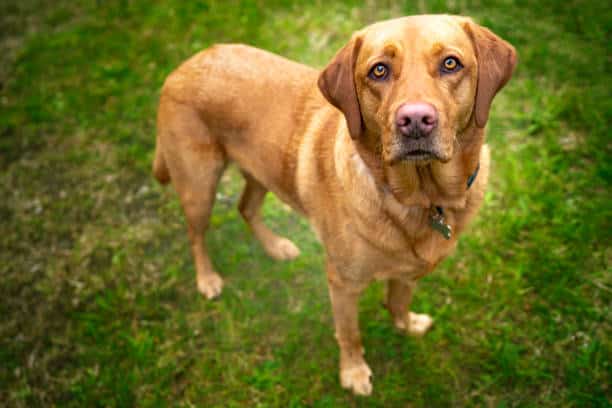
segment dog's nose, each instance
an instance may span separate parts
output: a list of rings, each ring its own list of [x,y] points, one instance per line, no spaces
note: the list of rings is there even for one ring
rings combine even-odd
[[[396,113],[396,124],[400,132],[405,136],[418,138],[428,136],[437,125],[438,121],[438,115],[436,110],[430,103],[417,102],[419,103],[407,103],[400,106]]]

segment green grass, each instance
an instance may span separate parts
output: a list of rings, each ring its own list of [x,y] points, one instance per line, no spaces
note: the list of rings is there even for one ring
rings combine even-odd
[[[0,344],[0,405],[15,406],[319,406],[439,407],[444,406],[525,406],[578,407],[611,405],[611,292],[611,148],[608,129],[612,108],[609,82],[611,9],[603,2],[547,0],[536,7],[526,0],[401,2],[167,1],[28,1],[0,3]],[[159,188],[150,174],[158,93],[165,76],[185,58],[214,42],[245,42],[321,67],[357,28],[379,19],[423,12],[444,12],[470,15],[516,45],[521,60],[515,76],[495,102],[488,135],[493,154],[492,177],[484,209],[453,255],[421,283],[413,308],[432,314],[437,326],[422,340],[404,337],[394,331],[381,305],[382,285],[375,285],[363,295],[361,319],[367,358],[374,372],[374,394],[367,400],[341,390],[337,376],[337,352],[323,268],[322,250],[305,223],[271,195],[265,206],[266,219],[274,229],[293,238],[303,250],[296,262],[279,263],[269,260],[247,230],[235,209],[242,184],[235,168],[225,174],[208,239],[215,264],[227,281],[221,299],[208,303],[197,293],[182,213],[173,190]]]

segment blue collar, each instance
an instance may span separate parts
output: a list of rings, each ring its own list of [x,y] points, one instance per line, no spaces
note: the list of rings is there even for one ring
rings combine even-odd
[[[480,167],[480,163],[479,162],[475,170],[469,177],[467,181],[467,189],[469,189],[471,187],[475,180],[479,172]]]

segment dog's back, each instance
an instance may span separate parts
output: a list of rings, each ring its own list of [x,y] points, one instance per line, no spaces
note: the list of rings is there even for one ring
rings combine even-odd
[[[316,83],[318,72],[314,69],[262,50],[239,44],[222,44],[213,46],[195,55],[186,61],[167,77],[161,92],[161,99],[166,98],[195,107],[211,131],[222,133],[228,131],[241,131],[248,127],[252,130],[254,124],[262,124],[268,117],[273,116],[275,121],[294,122],[293,112],[297,109],[303,94],[310,91]]]
[[[226,44],[213,46],[195,55],[186,61],[168,76],[162,89],[158,117],[158,136],[156,154],[153,167],[156,178],[163,183],[168,183],[171,175],[166,166],[167,156],[174,154],[172,145],[185,143],[200,147],[215,145],[225,158],[238,163],[239,167],[267,186],[271,186],[276,194],[298,207],[293,186],[288,186],[286,182],[294,177],[290,172],[295,170],[297,151],[305,127],[311,122],[308,118],[309,112],[321,108],[332,110],[320,94],[316,86],[318,72],[314,69],[262,50],[243,45]],[[190,130],[186,132],[170,131],[169,126],[176,117],[176,106],[190,107],[193,114],[183,115],[183,124],[174,124]],[[192,120],[201,121],[202,132],[195,132],[193,126],[185,126]],[[186,137],[190,140],[176,140]]]

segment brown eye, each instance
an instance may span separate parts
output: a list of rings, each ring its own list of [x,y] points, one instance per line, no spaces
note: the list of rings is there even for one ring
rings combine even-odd
[[[387,78],[389,71],[388,67],[381,63],[377,63],[371,70],[368,76],[372,79],[377,80],[383,80]]]
[[[459,70],[463,67],[460,62],[456,57],[448,57],[444,59],[444,60],[441,67],[441,71],[444,73],[451,73],[455,72]]]

